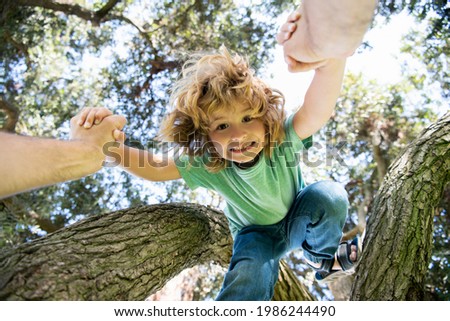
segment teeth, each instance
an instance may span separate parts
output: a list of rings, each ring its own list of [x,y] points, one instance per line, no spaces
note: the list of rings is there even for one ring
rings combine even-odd
[[[255,142],[251,142],[249,143],[248,143],[242,146],[242,148],[240,147],[233,147],[229,149],[232,151],[242,151],[247,149],[253,145],[254,143]]]

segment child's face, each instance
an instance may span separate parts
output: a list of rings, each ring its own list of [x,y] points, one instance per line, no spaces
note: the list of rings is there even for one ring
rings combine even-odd
[[[224,108],[213,113],[210,118],[209,137],[213,144],[217,152],[222,158],[239,163],[244,163],[252,161],[264,148],[265,138],[265,130],[263,122],[260,118],[251,118],[254,113],[248,105],[242,104],[236,104],[229,108]]]

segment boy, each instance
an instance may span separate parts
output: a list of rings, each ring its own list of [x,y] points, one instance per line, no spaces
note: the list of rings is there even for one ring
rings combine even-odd
[[[286,119],[283,111],[284,99],[281,93],[271,88],[255,76],[245,59],[238,55],[231,55],[224,46],[216,53],[195,55],[184,65],[181,77],[174,85],[170,102],[173,108],[161,126],[160,140],[173,142],[181,149],[167,160],[160,156],[121,145],[110,151],[128,172],[145,179],[160,181],[183,178],[190,187],[194,189],[200,186],[217,191],[226,200],[227,206],[225,210],[234,240],[232,260],[217,300],[271,300],[277,279],[279,259],[289,251],[302,247],[306,261],[316,271],[316,279],[320,281],[331,279],[339,271],[352,269],[357,257],[357,245],[355,241],[339,244],[347,212],[348,202],[345,190],[335,182],[319,182],[306,186],[302,178],[297,153],[311,142],[311,136],[323,126],[332,113],[340,90],[346,60],[325,60],[317,70],[305,97],[303,107]],[[82,114],[80,123],[103,119],[102,114],[94,109]],[[145,159],[154,160],[139,167],[142,152]]]

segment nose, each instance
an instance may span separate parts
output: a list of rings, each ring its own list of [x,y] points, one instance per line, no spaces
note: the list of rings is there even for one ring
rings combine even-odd
[[[239,126],[235,126],[231,128],[230,139],[233,142],[239,142],[243,141],[246,137],[247,133],[244,129]]]

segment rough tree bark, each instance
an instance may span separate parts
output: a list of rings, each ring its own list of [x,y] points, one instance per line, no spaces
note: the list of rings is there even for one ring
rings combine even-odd
[[[0,253],[0,300],[142,300],[163,287],[165,283],[186,268],[210,261],[226,266],[230,259],[232,241],[224,215],[212,209],[198,205],[188,204],[165,204],[161,205],[144,206],[88,218],[40,239]],[[276,291],[275,300],[313,300],[312,296],[300,283],[286,264],[282,264],[279,284]]]
[[[285,261],[281,260],[280,263],[280,272],[277,285],[276,285],[273,300],[276,301],[314,301],[315,299],[305,286],[299,282],[299,280],[294,273],[290,268]]]
[[[416,140],[411,143],[390,167],[376,198],[368,221],[361,260],[357,270],[350,300],[423,300],[425,292],[424,279],[428,269],[432,247],[432,241],[433,219],[435,208],[439,203],[446,185],[450,180],[450,113],[447,113],[443,118],[423,131]]]
[[[193,205],[183,205],[181,212],[180,205],[175,204],[158,206],[139,207],[89,218],[35,241],[5,252],[0,255],[0,299],[29,300],[141,300],[164,285],[165,281],[173,277],[182,270],[198,263],[213,260],[223,264],[230,254],[230,237],[227,232],[227,225],[216,211]]]

